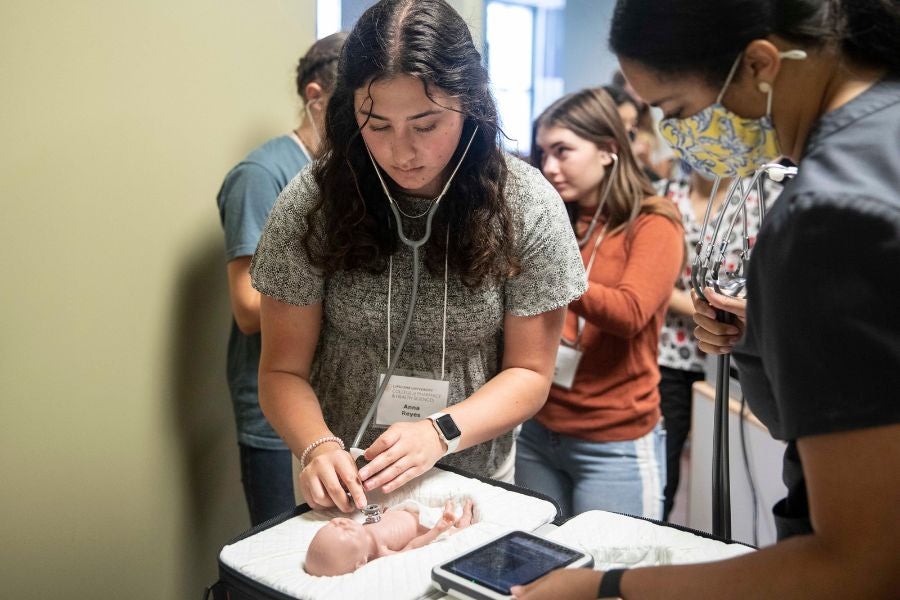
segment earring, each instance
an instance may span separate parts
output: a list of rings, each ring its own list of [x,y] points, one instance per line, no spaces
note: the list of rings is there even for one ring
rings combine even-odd
[[[767,82],[763,81],[757,84],[757,87],[760,92],[765,93],[770,93],[772,90],[771,84]]]

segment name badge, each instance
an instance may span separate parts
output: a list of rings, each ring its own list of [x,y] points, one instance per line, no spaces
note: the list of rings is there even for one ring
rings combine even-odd
[[[432,379],[423,377],[403,376],[394,374],[391,378],[380,400],[376,413],[376,425],[386,427],[394,423],[405,421],[417,421],[446,408],[448,404],[449,392],[449,381]],[[385,376],[381,374],[378,383],[379,387]]]
[[[570,346],[561,344],[558,349],[553,379],[554,384],[565,389],[571,389],[583,352]]]

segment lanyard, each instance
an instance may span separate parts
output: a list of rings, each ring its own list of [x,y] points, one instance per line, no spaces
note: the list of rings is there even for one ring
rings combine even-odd
[[[608,225],[604,224],[595,241],[586,268],[586,277],[589,279],[598,250],[607,233]],[[561,340],[562,344],[576,349],[580,349],[586,320],[582,316],[578,316],[577,321],[576,338],[574,342],[562,337]]]
[[[442,334],[441,374],[440,379],[444,380],[445,370],[446,345],[447,333],[447,315],[448,293],[448,262],[449,238],[450,228],[448,223],[446,238],[444,275],[443,313]],[[387,299],[387,364],[389,369],[391,362],[391,309],[392,287],[392,271],[393,257],[389,257],[389,275]]]
[[[311,154],[302,141],[296,131],[291,131],[291,136],[294,140],[299,146],[303,154],[304,154],[308,161],[312,161]]]

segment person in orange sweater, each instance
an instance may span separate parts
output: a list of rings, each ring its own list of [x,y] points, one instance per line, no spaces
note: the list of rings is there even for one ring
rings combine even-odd
[[[559,192],[569,208],[589,280],[588,292],[569,306],[554,379],[547,403],[535,417],[524,424],[517,443],[516,483],[555,498],[566,517],[596,508],[654,518],[661,518],[665,475],[665,436],[659,405],[657,353],[658,338],[671,291],[684,261],[682,220],[672,203],[654,195],[654,189],[635,160],[615,103],[603,89],[586,89],[557,100],[538,117],[533,129],[532,161]]]

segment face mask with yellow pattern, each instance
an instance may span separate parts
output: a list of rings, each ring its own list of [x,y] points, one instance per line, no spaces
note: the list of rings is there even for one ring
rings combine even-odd
[[[770,83],[760,87],[767,93],[767,107],[765,116],[757,119],[740,117],[725,107],[721,101],[736,72],[742,57],[742,52],[735,61],[722,88],[713,104],[692,116],[682,119],[669,118],[661,121],[659,128],[662,135],[692,168],[702,173],[719,177],[748,177],[758,168],[777,159],[781,154],[771,116],[772,90]],[[779,54],[781,58],[801,60],[807,56],[803,50],[791,50]]]

